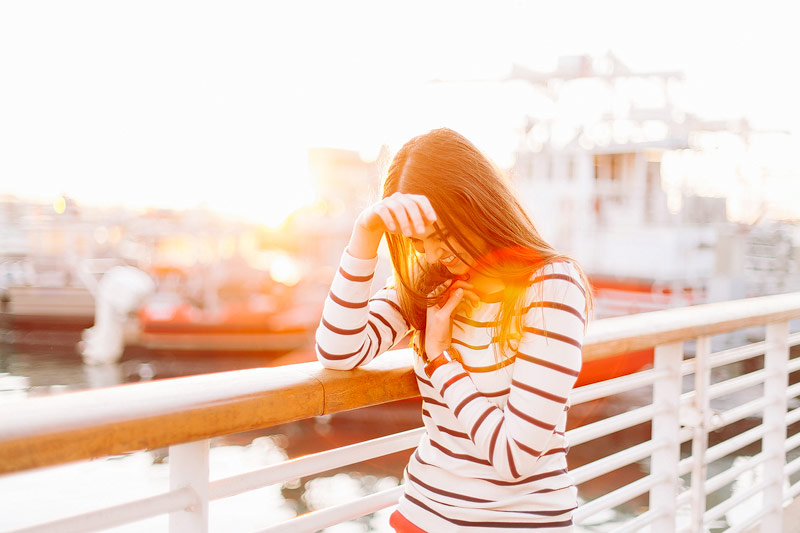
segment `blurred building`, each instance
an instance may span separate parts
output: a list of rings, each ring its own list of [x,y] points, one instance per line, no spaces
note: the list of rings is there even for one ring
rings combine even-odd
[[[374,161],[364,161],[357,151],[334,148],[317,147],[308,149],[309,169],[313,185],[323,201],[334,205],[338,209],[342,209],[346,211],[358,211],[378,198],[380,193],[381,164],[385,159],[386,147],[382,150],[381,155]]]
[[[289,227],[293,234],[302,235],[303,253],[310,254],[321,279],[332,279],[333,272],[347,243],[357,216],[362,210],[380,197],[381,179],[388,160],[388,148],[383,147],[375,161],[365,161],[356,151],[333,148],[310,148],[308,152],[309,168],[312,182],[320,198],[318,205],[302,210],[292,217]]]

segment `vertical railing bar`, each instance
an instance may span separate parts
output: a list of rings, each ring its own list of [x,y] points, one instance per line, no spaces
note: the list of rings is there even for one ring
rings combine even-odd
[[[774,401],[765,408],[763,424],[768,430],[762,441],[762,451],[768,458],[764,465],[764,478],[771,481],[764,490],[762,505],[766,514],[761,523],[761,533],[768,533],[782,531],[783,517],[782,509],[784,472],[786,457],[784,446],[787,434],[786,418],[787,410],[787,402],[785,391],[788,385],[788,373],[789,349],[788,345],[789,327],[788,321],[766,324],[766,338],[767,348],[765,356],[765,369],[769,374],[764,386],[764,393]]]
[[[695,394],[693,404],[693,412],[694,418],[692,422],[693,428],[692,451],[693,465],[691,475],[691,483],[692,499],[690,524],[692,533],[704,533],[704,516],[706,505],[705,484],[707,469],[705,454],[708,445],[707,416],[710,407],[707,393],[710,381],[710,370],[707,366],[707,358],[711,351],[711,340],[709,336],[699,336],[696,343],[695,368]]]
[[[654,356],[654,369],[666,373],[665,377],[653,384],[653,403],[655,407],[650,439],[662,445],[653,453],[651,460],[651,475],[662,480],[649,491],[649,507],[657,516],[653,523],[652,533],[673,533],[676,525],[676,501],[679,479],[677,473],[680,456],[680,443],[679,438],[680,422],[679,417],[681,386],[681,364],[683,357],[683,342],[676,342],[656,346]]]
[[[210,486],[209,473],[209,439],[203,440],[170,446],[169,450],[170,490],[174,491],[187,487],[195,493],[197,500],[196,504],[181,511],[171,512],[169,516],[169,533],[208,533],[208,515]]]

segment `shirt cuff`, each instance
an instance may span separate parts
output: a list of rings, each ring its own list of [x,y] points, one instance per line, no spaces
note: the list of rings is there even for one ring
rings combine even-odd
[[[440,393],[445,383],[446,383],[453,378],[465,372],[465,371],[461,363],[457,361],[451,361],[436,368],[430,378],[430,380],[435,389]]]
[[[377,256],[370,259],[365,259],[357,258],[349,254],[348,250],[346,248],[341,257],[340,265],[350,274],[361,276],[369,275],[374,273],[378,260]]]

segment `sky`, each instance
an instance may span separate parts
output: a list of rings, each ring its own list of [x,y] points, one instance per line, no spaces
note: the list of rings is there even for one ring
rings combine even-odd
[[[511,165],[531,90],[522,83],[459,83],[463,80],[490,80],[504,77],[515,63],[539,70],[551,70],[562,55],[613,53],[634,70],[677,70],[686,73],[686,108],[707,117],[747,117],[756,127],[792,133],[770,157],[793,177],[800,130],[800,107],[793,101],[800,92],[800,35],[787,2],[643,1],[341,2],[65,1],[0,2],[0,193],[48,200],[62,193],[89,204],[185,208],[200,205],[270,224],[314,198],[306,162],[307,146],[332,146],[357,150],[368,160],[385,144],[394,150],[412,136],[443,125],[460,131],[503,166]]]

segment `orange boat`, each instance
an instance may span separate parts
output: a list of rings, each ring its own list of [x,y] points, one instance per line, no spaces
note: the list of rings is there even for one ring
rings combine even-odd
[[[138,331],[132,343],[145,348],[157,350],[210,351],[289,351],[308,346],[321,314],[321,306],[298,305],[276,308],[264,304],[264,298],[250,301],[235,301],[224,304],[213,310],[206,310],[193,306],[177,297],[168,294],[155,296],[143,305],[138,312]]]

